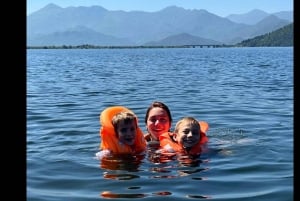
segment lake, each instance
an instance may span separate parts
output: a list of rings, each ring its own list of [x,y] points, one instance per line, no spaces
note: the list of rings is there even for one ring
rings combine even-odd
[[[261,201],[292,201],[294,196],[293,143],[293,130],[294,106],[293,47],[251,48],[174,48],[124,49],[27,49],[27,166],[27,201],[47,201],[70,200],[75,201],[106,200],[102,193],[108,191],[114,195],[113,200],[199,200],[207,199],[222,201],[252,200]],[[173,117],[172,130],[178,120],[184,116],[191,116],[209,123],[210,128],[207,134],[209,138],[208,148],[212,151],[201,155],[197,163],[186,165],[177,160],[162,162],[152,160],[150,153],[136,163],[118,164],[114,167],[101,163],[94,155],[98,151],[100,142],[99,131],[100,127],[99,115],[107,106],[120,105],[128,107],[138,116],[141,129],[146,132],[144,119],[147,108],[153,100],[160,100],[169,106]]]

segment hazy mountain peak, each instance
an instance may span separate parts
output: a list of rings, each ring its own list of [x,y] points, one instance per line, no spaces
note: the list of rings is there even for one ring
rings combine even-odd
[[[161,10],[163,12],[178,12],[179,10],[183,11],[181,10],[186,10],[184,8],[173,5],[171,6],[169,6]]]
[[[275,20],[279,20],[279,18],[277,16],[273,15],[269,15],[263,19],[256,24],[262,24],[269,23]]]
[[[31,15],[35,14],[38,13],[36,14],[49,15],[53,15],[60,12],[64,10],[62,7],[60,7],[53,3],[50,3],[48,4],[44,7],[39,10],[32,13]]]
[[[108,10],[101,6],[95,5],[93,6],[72,6],[65,8],[68,9],[74,9],[79,10],[81,9],[84,10],[82,9],[86,10],[90,10],[92,12],[101,12],[108,11]]]
[[[266,12],[259,9],[254,9],[248,12],[244,14],[247,15],[258,15],[256,14],[261,15],[268,15],[268,13],[266,13]]]
[[[50,3],[48,4],[44,7],[40,10],[52,10],[63,9],[57,5],[53,3]]]
[[[246,24],[253,25],[265,18],[265,17],[269,15],[269,14],[263,11],[258,9],[254,9],[244,14],[232,14],[226,17],[227,18],[232,21],[238,23],[242,23]]]

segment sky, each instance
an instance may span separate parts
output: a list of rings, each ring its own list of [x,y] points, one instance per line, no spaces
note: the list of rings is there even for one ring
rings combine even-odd
[[[264,11],[268,13],[272,13],[282,11],[294,11],[294,4],[293,0],[27,0],[27,15],[28,15],[44,7],[49,3],[53,3],[60,7],[65,8],[71,6],[88,6],[86,7],[97,5],[109,10],[137,11],[154,12],[161,10],[168,6],[173,6],[173,5],[187,9],[204,9],[211,13],[215,14],[222,17],[225,17],[231,14],[243,14],[248,12],[254,9],[259,9]]]

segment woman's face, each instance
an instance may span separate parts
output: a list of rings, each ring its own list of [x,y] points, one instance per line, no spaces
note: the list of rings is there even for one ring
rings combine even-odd
[[[159,107],[155,107],[151,109],[149,113],[146,126],[147,126],[147,129],[150,134],[152,138],[152,140],[158,140],[160,135],[165,132],[168,132],[170,128],[171,124],[170,120],[166,111],[163,109]]]

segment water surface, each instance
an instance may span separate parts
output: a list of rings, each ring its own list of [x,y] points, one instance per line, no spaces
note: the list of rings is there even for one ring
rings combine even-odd
[[[201,200],[205,199],[216,200],[269,200],[276,201],[293,200],[293,48],[176,48],[172,49],[85,49],[27,50],[27,200],[34,201],[45,200],[49,201],[64,200],[98,200],[107,199],[105,191],[111,192],[115,200]],[[155,100],[161,100],[169,106],[174,120],[172,130],[177,121],[184,116],[193,116],[199,120],[207,121],[211,127],[208,133],[210,152],[202,155],[193,165],[182,164],[178,159],[162,163],[152,151],[142,159],[121,164],[103,164],[94,156],[99,147],[99,115],[106,107],[114,105],[125,105],[138,115],[140,128],[146,133],[144,118],[148,106]]]

